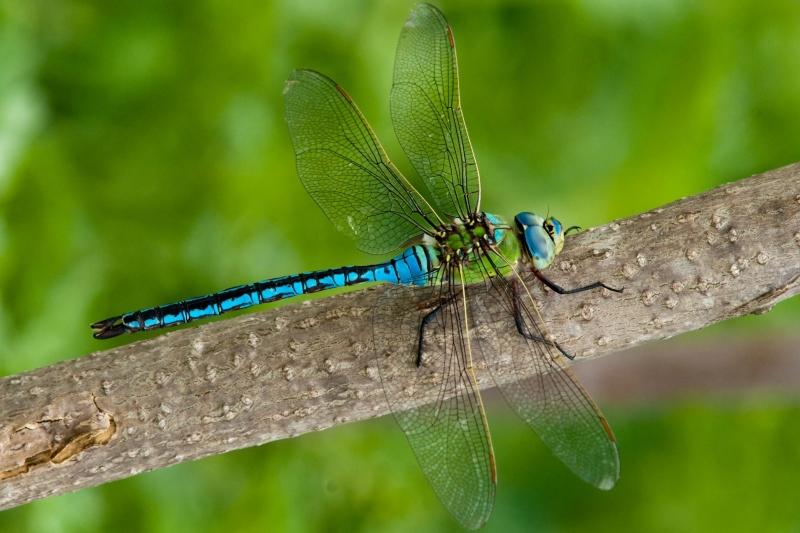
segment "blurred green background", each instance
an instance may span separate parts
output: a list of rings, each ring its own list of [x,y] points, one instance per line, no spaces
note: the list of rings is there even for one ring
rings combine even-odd
[[[91,339],[87,323],[115,312],[168,301],[264,277],[369,260],[330,226],[298,182],[282,109],[282,84],[293,67],[312,67],[331,75],[352,94],[402,169],[410,170],[391,132],[388,101],[395,42],[412,1],[301,0],[225,2],[1,0],[0,17],[0,370],[6,376],[110,346]],[[484,179],[484,203],[497,213],[550,209],[568,224],[596,225],[800,159],[800,4],[795,0],[579,0],[545,2],[439,1],[455,29],[461,67],[463,106]],[[800,410],[791,398],[745,394],[720,401],[700,396],[662,404],[607,405],[606,410],[621,440],[623,468],[619,487],[608,493],[598,492],[571,475],[500,404],[490,406],[500,477],[497,506],[488,531],[800,531],[796,480],[800,471]],[[432,531],[456,528],[425,482],[401,433],[388,418],[201,460],[0,513],[0,531]],[[780,336],[797,327],[798,302],[786,302],[766,316],[735,321],[689,336],[685,342],[716,335]]]

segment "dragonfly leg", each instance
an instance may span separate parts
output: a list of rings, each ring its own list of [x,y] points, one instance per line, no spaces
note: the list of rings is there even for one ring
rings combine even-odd
[[[601,287],[617,293],[622,293],[625,288],[613,288],[599,281],[583,286],[571,289],[566,289],[553,282],[546,277],[537,269],[533,268],[532,270],[538,279],[548,287],[559,294],[572,294],[590,290]]]
[[[570,360],[574,360],[574,356],[561,347],[557,342],[546,339],[540,336],[534,335],[526,324],[519,302],[520,293],[518,283],[515,279],[512,283],[514,295],[513,299],[513,313],[517,329],[520,334],[527,339],[555,347],[563,355]]]
[[[425,330],[430,322],[434,319],[443,306],[450,302],[450,298],[445,298],[424,316],[420,322],[418,337],[418,345],[416,361],[415,362],[417,367],[420,367],[422,363],[423,345],[423,341]]]

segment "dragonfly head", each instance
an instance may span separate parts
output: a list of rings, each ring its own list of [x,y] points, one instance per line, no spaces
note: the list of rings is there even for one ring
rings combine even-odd
[[[563,249],[565,231],[560,221],[551,216],[545,218],[530,212],[521,212],[515,216],[515,225],[526,256],[537,269],[543,269],[550,265],[555,257]]]

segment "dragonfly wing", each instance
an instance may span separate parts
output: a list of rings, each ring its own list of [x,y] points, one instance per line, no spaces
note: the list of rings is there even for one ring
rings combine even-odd
[[[377,363],[387,400],[396,419],[403,430],[423,470],[440,500],[461,525],[470,529],[476,529],[485,523],[493,509],[496,484],[495,460],[483,405],[473,372],[469,364],[470,350],[466,329],[464,301],[457,286],[454,294],[446,285],[440,294],[439,288],[424,290],[395,287],[388,289],[374,315],[374,331]],[[420,331],[422,331],[423,356],[419,367],[417,363]],[[420,323],[438,304],[440,308],[427,320],[427,326],[420,330]],[[441,298],[451,299],[441,304]],[[409,314],[409,308],[418,310]]]
[[[522,419],[529,424],[555,455],[583,480],[601,489],[611,489],[619,478],[619,460],[615,437],[604,416],[568,366],[564,357],[551,343],[535,340],[548,338],[535,303],[520,279],[507,279],[501,276],[493,276],[483,287],[479,286],[474,290],[484,292],[482,301],[493,301],[508,311],[500,316],[483,309],[473,309],[472,313],[475,317],[480,349],[494,378],[507,401]],[[481,342],[482,338],[492,338],[492,349]],[[471,301],[479,300],[476,295]]]
[[[416,170],[427,183],[436,206],[447,216],[464,218],[480,209],[480,181],[479,172],[461,109],[457,61],[453,33],[444,16],[438,9],[428,4],[420,4],[413,10],[402,31],[396,53],[393,85],[391,93],[391,114],[396,134],[405,152]]]
[[[358,108],[340,86],[326,76],[311,70],[296,70],[289,78],[284,91],[287,122],[295,153],[298,175],[308,192],[338,229],[353,238],[360,249],[369,253],[387,253],[405,245],[431,228],[432,209],[390,161],[380,143]]]

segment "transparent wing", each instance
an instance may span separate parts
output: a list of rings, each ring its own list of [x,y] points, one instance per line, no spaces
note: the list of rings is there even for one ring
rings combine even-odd
[[[604,416],[567,365],[565,358],[552,343],[536,340],[548,338],[533,300],[519,280],[494,276],[483,286],[474,287],[470,297],[478,340],[475,344],[484,356],[491,373],[507,401],[522,419],[529,424],[554,454],[582,479],[598,488],[606,490],[613,487],[619,476],[619,461],[615,437]],[[501,314],[489,312],[477,302],[488,303],[494,308],[502,306],[507,312]],[[493,339],[491,348],[483,341],[484,337]]]
[[[309,70],[296,70],[289,78],[284,91],[287,122],[295,153],[298,174],[307,191],[338,229],[354,238],[358,247],[369,253],[388,253],[400,247],[429,230],[434,225],[432,209],[389,160],[380,143],[354,102],[334,81],[319,73]]]
[[[420,4],[413,10],[402,31],[396,52],[393,87],[391,93],[391,113],[395,131],[403,149],[414,167],[427,183],[431,191],[435,206],[445,215],[465,219],[468,215],[480,210],[480,176],[461,109],[456,52],[452,31],[443,14],[436,8],[428,4]]]
[[[374,336],[378,368],[388,402],[397,421],[405,433],[422,469],[442,503],[462,526],[474,530],[485,523],[493,509],[496,484],[495,461],[483,405],[470,365],[470,349],[466,334],[465,310],[459,287],[454,291],[446,282],[442,287],[425,290],[397,287],[388,289],[374,315]],[[428,319],[424,328],[420,329],[421,320],[437,306],[441,306]],[[420,332],[422,335],[422,363],[417,365]]]

